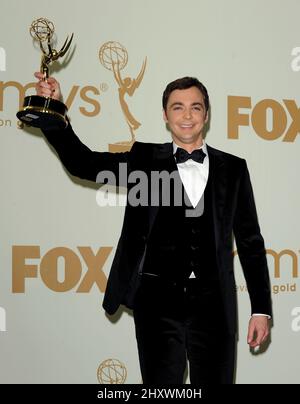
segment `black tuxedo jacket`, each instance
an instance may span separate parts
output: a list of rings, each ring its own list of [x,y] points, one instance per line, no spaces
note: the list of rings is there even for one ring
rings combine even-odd
[[[239,257],[246,281],[251,303],[252,313],[258,313],[271,314],[271,308],[270,285],[264,243],[259,227],[253,194],[246,161],[240,158],[207,146],[210,164],[210,172],[212,183],[212,206],[215,240],[216,259],[227,324],[231,333],[236,332],[236,291],[233,268],[233,233],[235,237]],[[128,176],[132,171],[140,170],[150,175],[153,170],[160,171],[164,170],[171,171],[177,169],[174,161],[172,143],[156,144],[135,142],[130,152],[120,153],[98,152],[92,151],[80,141],[73,131],[70,125],[65,129],[61,131],[44,131],[46,138],[55,149],[64,165],[71,174],[80,178],[95,181],[99,172],[105,170],[112,171],[118,179],[119,173],[119,163],[126,163]],[[139,279],[138,273],[142,268],[147,247],[147,243],[159,206],[132,206],[128,203],[126,207],[123,225],[121,234],[110,273],[103,303],[103,307],[110,314],[115,313],[121,303],[131,308],[133,302]],[[136,184],[127,184],[129,188]]]

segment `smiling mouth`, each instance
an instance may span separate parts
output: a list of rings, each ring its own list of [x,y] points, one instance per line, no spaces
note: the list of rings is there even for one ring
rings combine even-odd
[[[179,126],[182,128],[191,128],[194,126],[191,124],[183,124]]]

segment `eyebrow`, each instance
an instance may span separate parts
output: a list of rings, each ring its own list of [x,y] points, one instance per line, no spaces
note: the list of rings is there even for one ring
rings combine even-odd
[[[185,105],[181,102],[175,102],[171,104],[170,107],[170,108],[175,106],[176,105],[181,105],[179,106]],[[202,107],[204,107],[204,105],[200,102],[195,102],[191,104],[193,106],[198,105]]]

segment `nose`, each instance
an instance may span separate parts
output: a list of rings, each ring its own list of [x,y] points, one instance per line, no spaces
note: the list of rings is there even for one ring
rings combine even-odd
[[[185,108],[184,114],[184,118],[189,119],[191,118],[191,112],[189,108],[187,108],[186,110]]]

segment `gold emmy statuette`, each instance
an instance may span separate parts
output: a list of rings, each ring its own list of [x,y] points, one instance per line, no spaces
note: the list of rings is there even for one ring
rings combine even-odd
[[[47,97],[33,95],[24,97],[23,108],[16,113],[19,120],[28,125],[45,129],[57,129],[66,127],[67,123],[66,117],[67,111],[66,105],[60,101]],[[52,22],[44,18],[40,18],[32,22],[30,29],[30,33],[34,40],[39,41],[39,46],[42,52],[40,70],[44,75],[46,81],[49,76],[49,66],[52,62],[65,55],[69,48],[73,38],[73,33],[69,39],[66,39],[62,47],[59,51],[53,49],[51,42],[54,32],[54,26]]]
[[[125,95],[130,96],[131,97],[139,86],[143,78],[145,71],[147,59],[144,60],[140,71],[136,79],[135,78],[127,77],[123,78],[120,71],[127,65],[128,59],[128,53],[124,46],[117,42],[113,41],[109,41],[102,45],[99,51],[99,59],[101,64],[107,69],[113,72],[114,78],[118,86],[119,98],[120,105],[127,123],[132,138],[128,141],[124,141],[112,144],[109,144],[109,152],[120,152],[129,151],[135,141],[135,131],[142,125],[135,118],[130,111],[125,99]]]

